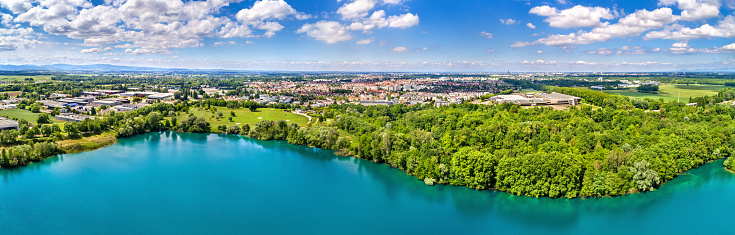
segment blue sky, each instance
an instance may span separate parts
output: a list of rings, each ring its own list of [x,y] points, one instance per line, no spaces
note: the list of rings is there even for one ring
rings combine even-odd
[[[193,1],[167,0],[1,0],[0,5],[0,64],[109,64],[185,68],[210,68],[255,70],[388,71],[670,71],[686,69],[735,68],[735,0],[653,0],[649,1],[501,0],[497,1],[463,0],[221,0]]]

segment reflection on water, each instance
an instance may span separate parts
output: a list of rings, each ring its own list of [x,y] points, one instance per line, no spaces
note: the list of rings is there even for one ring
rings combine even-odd
[[[377,211],[380,205],[388,205],[388,210],[395,208],[410,208],[417,211],[401,211],[400,215],[416,218],[428,217],[433,211],[458,224],[474,219],[478,226],[519,227],[540,228],[544,230],[514,230],[524,233],[547,231],[585,233],[585,224],[608,224],[612,230],[620,223],[634,229],[639,216],[641,227],[679,209],[670,209],[684,206],[682,210],[693,211],[700,207],[713,206],[735,207],[735,202],[720,194],[734,193],[735,175],[722,169],[722,160],[710,163],[668,182],[655,192],[643,193],[613,198],[560,199],[523,197],[491,190],[478,191],[464,187],[443,185],[427,186],[421,181],[389,166],[351,157],[336,156],[332,151],[288,144],[286,141],[264,141],[236,135],[160,132],[120,139],[118,143],[103,150],[77,154],[61,155],[17,169],[0,169],[1,191],[16,180],[31,175],[42,176],[51,172],[50,168],[68,168],[71,162],[81,159],[87,160],[66,174],[78,174],[93,168],[103,168],[112,170],[101,174],[119,174],[141,165],[151,170],[138,172],[145,181],[162,178],[173,181],[177,178],[158,171],[161,165],[169,169],[193,163],[197,166],[193,170],[182,168],[184,175],[191,176],[185,181],[195,181],[208,175],[217,175],[216,180],[224,182],[238,175],[251,173],[265,176],[286,178],[319,175],[325,180],[346,178],[350,188],[327,188],[311,185],[316,191],[308,192],[310,186],[291,185],[292,191],[285,193],[276,192],[280,200],[290,201],[292,197],[307,198],[311,195],[322,195],[320,190],[332,190],[342,196],[354,197],[358,204],[375,205]],[[273,187],[290,186],[282,181],[276,186],[266,184],[266,188],[258,188],[244,179],[243,183],[257,195],[271,191]],[[383,222],[402,219],[396,211],[378,211],[372,213],[385,215]],[[244,163],[256,165],[231,165],[227,168],[216,164],[223,162],[237,162],[232,159],[253,159]],[[368,187],[370,195],[352,195],[359,192],[362,187]],[[237,189],[222,184],[223,192],[235,193]],[[312,182],[318,184],[347,187],[333,182]],[[258,170],[264,172],[247,172],[243,169]],[[271,179],[251,179],[259,182]],[[700,205],[687,205],[695,201]],[[263,170],[259,164],[269,167]],[[282,169],[269,169],[274,167],[285,167]],[[107,150],[109,154],[98,154]],[[332,208],[337,211],[346,208]],[[488,231],[486,229],[468,231]],[[235,172],[230,175],[222,172]]]

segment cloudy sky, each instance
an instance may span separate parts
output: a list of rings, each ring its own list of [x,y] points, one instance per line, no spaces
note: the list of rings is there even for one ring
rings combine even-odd
[[[554,0],[249,0],[0,0],[0,64],[108,64],[181,68],[211,68],[256,70],[387,71],[668,71],[687,69],[735,68],[735,0],[600,0],[596,1]]]

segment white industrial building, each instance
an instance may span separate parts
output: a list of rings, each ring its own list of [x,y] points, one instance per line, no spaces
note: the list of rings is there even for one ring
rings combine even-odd
[[[18,121],[17,121],[3,117],[0,117],[0,131],[9,130],[13,129],[17,130],[19,129],[19,125]]]

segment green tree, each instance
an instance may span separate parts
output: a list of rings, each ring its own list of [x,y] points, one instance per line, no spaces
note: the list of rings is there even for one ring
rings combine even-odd
[[[651,169],[650,168],[650,164],[645,160],[641,160],[643,161],[636,162],[633,167],[630,167],[630,172],[634,173],[633,179],[638,189],[642,191],[654,191],[660,182],[660,178],[657,172]]]
[[[37,123],[40,124],[46,124],[51,123],[51,122],[50,118],[48,114],[40,114],[37,118]]]

